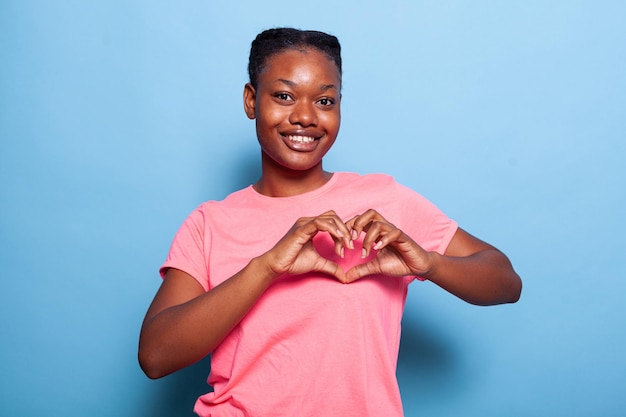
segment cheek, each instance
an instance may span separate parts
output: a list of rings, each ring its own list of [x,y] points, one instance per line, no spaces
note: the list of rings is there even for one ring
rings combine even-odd
[[[269,103],[269,104],[261,106],[261,111],[257,115],[257,120],[260,124],[265,125],[268,127],[272,127],[277,124],[285,120],[287,113],[284,107],[280,106],[276,106]]]
[[[335,135],[338,131],[340,126],[340,117],[338,112],[331,114],[327,115],[323,118],[323,122],[326,128],[329,132],[334,132]]]

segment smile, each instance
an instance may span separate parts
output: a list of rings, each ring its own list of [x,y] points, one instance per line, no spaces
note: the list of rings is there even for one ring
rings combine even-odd
[[[293,142],[300,143],[312,143],[315,139],[314,137],[306,136],[293,135],[289,135],[288,134],[287,139]]]

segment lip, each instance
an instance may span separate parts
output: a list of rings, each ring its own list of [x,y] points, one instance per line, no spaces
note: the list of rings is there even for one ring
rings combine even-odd
[[[316,149],[318,145],[320,140],[324,135],[317,132],[308,132],[298,131],[296,132],[289,132],[281,133],[282,138],[287,147],[295,151],[302,152],[306,152],[311,151]]]

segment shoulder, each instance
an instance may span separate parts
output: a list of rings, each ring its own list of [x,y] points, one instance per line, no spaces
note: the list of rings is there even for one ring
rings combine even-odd
[[[205,201],[195,208],[194,213],[202,215],[215,211],[227,210],[245,204],[250,200],[252,191],[250,186],[234,192],[228,195],[224,198],[220,200],[215,199]]]
[[[353,173],[339,173],[340,177],[338,182],[344,188],[344,192],[353,196],[358,193],[360,195],[367,195],[370,202],[374,201],[378,204],[383,201],[393,205],[398,205],[406,208],[410,207],[413,211],[417,208],[426,208],[431,209],[434,204],[417,191],[399,182],[391,175],[380,173],[359,174]]]
[[[374,187],[382,187],[382,188],[391,186],[397,183],[391,175],[379,173],[374,173],[362,174],[350,172],[338,172],[334,174],[339,176],[338,183],[342,185]]]
[[[338,173],[339,177],[338,186],[353,193],[366,193],[372,196],[389,199],[403,198],[409,195],[420,195],[415,191],[405,186],[398,182],[392,175],[381,173],[369,173],[365,174],[349,173]]]

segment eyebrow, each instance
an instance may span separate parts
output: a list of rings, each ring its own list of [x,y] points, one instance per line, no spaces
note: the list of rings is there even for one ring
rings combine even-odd
[[[282,79],[280,78],[276,80],[292,88],[297,86],[297,83],[294,82],[286,79]],[[337,89],[337,86],[333,84],[323,84],[320,86],[320,90],[325,91],[332,89]]]

